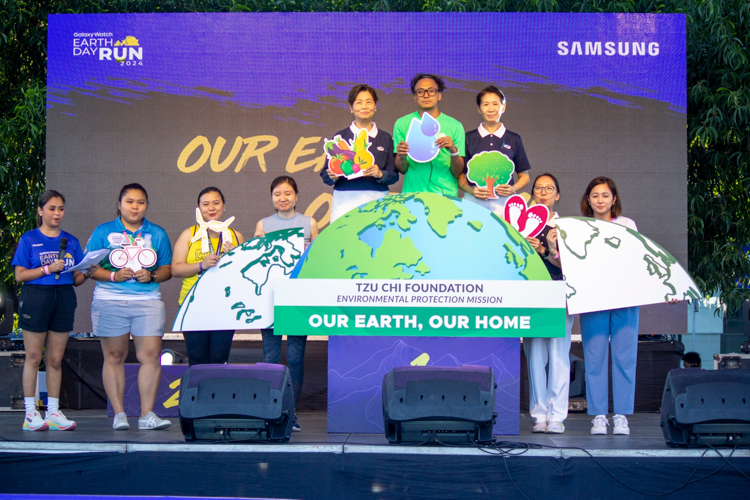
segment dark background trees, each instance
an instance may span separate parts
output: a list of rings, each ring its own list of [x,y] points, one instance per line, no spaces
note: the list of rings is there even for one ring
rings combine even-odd
[[[8,289],[14,290],[13,274],[10,264],[14,247],[21,234],[33,227],[35,220],[35,202],[45,187],[45,115],[47,15],[58,13],[142,13],[149,12],[390,11],[579,12],[683,13],[687,20],[687,146],[689,270],[706,295],[718,294],[731,311],[749,297],[750,258],[747,253],[750,242],[750,29],[750,0],[593,0],[575,1],[553,0],[32,0],[0,0],[0,216],[0,253],[3,257],[0,278]]]

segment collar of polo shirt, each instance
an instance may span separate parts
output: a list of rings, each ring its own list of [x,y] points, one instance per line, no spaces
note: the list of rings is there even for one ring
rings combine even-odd
[[[368,131],[367,132],[369,137],[371,138],[375,138],[378,134],[378,130],[375,122],[372,123],[372,128]],[[355,138],[357,137],[361,129],[359,129],[356,125],[353,121],[349,128],[352,132],[353,133]]]
[[[504,124],[501,124],[500,128],[493,133],[490,133],[484,126],[481,122],[478,128],[479,135],[483,138],[491,134],[499,138],[503,136],[506,130]]]

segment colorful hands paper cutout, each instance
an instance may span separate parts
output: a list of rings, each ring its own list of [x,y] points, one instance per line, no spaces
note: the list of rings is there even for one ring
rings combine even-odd
[[[514,227],[524,237],[536,237],[544,228],[549,216],[549,209],[544,205],[535,205],[529,208],[526,203],[525,199],[521,196],[516,194],[510,197],[505,204],[504,219]]]
[[[413,118],[406,136],[406,141],[409,147],[408,155],[414,162],[425,163],[431,161],[438,155],[440,149],[436,144],[440,130],[440,123],[428,113],[424,113],[421,120]]]
[[[357,136],[353,140],[348,142],[337,135],[331,140],[326,139],[324,142],[324,149],[329,160],[328,165],[329,170],[336,175],[343,176],[347,179],[353,179],[364,176],[364,171],[374,164],[374,156],[370,153],[369,148],[371,144],[366,130],[360,130]]]
[[[467,176],[468,180],[480,187],[487,187],[490,193],[489,199],[499,198],[493,189],[497,185],[508,184],[511,178],[515,168],[513,161],[500,151],[484,151],[472,157],[467,164]]]

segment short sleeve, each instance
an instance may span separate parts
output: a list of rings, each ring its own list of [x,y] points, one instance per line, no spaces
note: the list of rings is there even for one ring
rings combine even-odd
[[[83,252],[79,241],[76,238],[76,244],[73,256],[76,264],[80,263],[82,261],[84,253]]]
[[[170,241],[165,231],[160,228],[159,240],[158,244],[157,253],[157,265],[158,267],[171,264],[172,260],[172,250]]]
[[[28,238],[24,237],[26,235],[23,235],[20,240],[12,261],[12,266],[20,266],[26,269],[30,269],[33,267],[31,262],[30,247]]]
[[[460,122],[456,121],[454,130],[452,136],[453,141],[455,146],[457,147],[459,156],[466,156],[465,147],[465,140],[466,134],[463,126]]]
[[[410,114],[397,120],[394,125],[393,136],[393,152],[396,153],[397,151],[397,147],[399,143],[405,141],[408,128],[408,124],[410,116]]]
[[[519,135],[518,140],[518,149],[515,158],[515,172],[518,174],[530,170],[531,166],[521,139]]]

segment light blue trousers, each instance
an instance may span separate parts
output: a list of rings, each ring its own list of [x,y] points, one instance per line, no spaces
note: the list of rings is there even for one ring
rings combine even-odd
[[[613,402],[615,414],[629,415],[633,413],[634,405],[639,319],[639,307],[626,308],[580,314],[579,318],[583,345],[586,377],[586,390],[588,415],[605,415],[609,413],[608,394],[608,359],[611,346]]]

